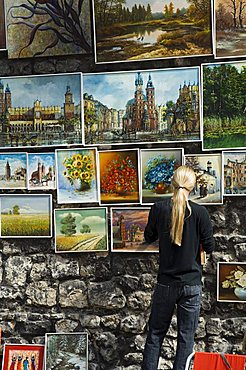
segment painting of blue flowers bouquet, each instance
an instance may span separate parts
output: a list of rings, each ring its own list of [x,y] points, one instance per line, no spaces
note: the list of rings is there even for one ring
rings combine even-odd
[[[141,164],[142,186],[141,197],[142,195],[142,203],[147,204],[151,204],[159,200],[163,197],[172,195],[171,179],[173,175],[174,170],[182,164],[183,152],[183,148],[177,149],[158,149],[160,150],[153,149],[145,150],[141,150]]]

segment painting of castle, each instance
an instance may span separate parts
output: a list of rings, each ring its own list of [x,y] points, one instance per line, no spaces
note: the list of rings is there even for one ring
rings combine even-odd
[[[51,152],[52,153],[28,153],[28,190],[37,190],[41,189],[42,190],[55,189],[56,186],[55,181],[55,153]]]
[[[111,208],[111,234],[112,251],[119,252],[158,252],[158,243],[147,244],[144,239],[144,230],[147,224],[149,212],[150,208],[143,208],[138,207],[134,208]]]
[[[239,151],[237,152],[222,152],[223,158],[224,183],[224,192],[223,190],[224,195],[246,195],[246,151]]]
[[[2,49],[6,49],[5,32],[5,24],[4,7],[4,0],[0,0],[0,50]]]
[[[175,69],[112,73],[83,74],[84,136],[86,145],[95,144],[113,144],[130,143],[195,141],[200,140],[199,67]]]
[[[185,156],[185,165],[192,167],[196,175],[196,183],[194,188],[191,192],[189,198],[193,201],[199,204],[223,204],[222,189],[222,161],[221,154],[198,154],[190,155],[190,154]]]
[[[64,145],[78,143],[82,143],[81,124],[81,111],[80,107],[81,95],[81,73],[74,74],[54,75],[15,77],[8,77],[0,79],[0,147],[22,147],[45,146]]]
[[[0,189],[27,189],[27,162],[26,153],[0,153]]]

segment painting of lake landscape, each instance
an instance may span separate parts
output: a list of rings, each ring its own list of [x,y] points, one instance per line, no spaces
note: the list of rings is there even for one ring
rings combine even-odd
[[[0,153],[0,189],[27,189],[27,157],[26,153],[10,153],[4,152],[6,153]]]
[[[0,0],[0,50],[2,49],[6,49],[5,31],[5,22],[4,5],[4,0]]]
[[[104,206],[99,208],[88,208],[78,209],[74,208],[64,209],[55,209],[55,248],[56,252],[72,252],[107,251],[108,247],[107,238],[107,210]]]
[[[246,150],[242,151],[223,151],[222,153],[223,161],[224,183],[223,191],[224,195],[233,196],[239,196],[246,195]]]
[[[56,183],[55,179],[56,175],[55,162],[55,153],[52,152],[48,153],[28,153],[28,190],[47,190],[51,189],[51,190],[56,188]]]
[[[122,144],[153,142],[196,141],[200,140],[200,96],[199,67],[184,68],[128,72],[83,74],[84,137],[86,145]]]
[[[44,75],[36,76],[14,77],[6,77],[0,78],[0,126],[1,130],[0,143],[0,147],[24,147],[66,145],[77,143],[82,143],[81,112],[81,73],[72,73],[70,74]]]
[[[215,20],[215,57],[219,58],[224,57],[239,57],[246,56],[245,43],[245,29],[246,25],[245,12],[245,1],[241,0],[240,1],[232,0],[215,0],[214,4]]]
[[[211,19],[211,4],[210,0],[165,0],[161,2],[156,1],[138,0],[127,0],[123,2],[120,0],[94,0],[93,4],[94,14],[94,21],[95,55],[96,63],[127,61],[136,61],[150,59],[185,57],[212,54]]]
[[[32,195],[28,194],[24,195],[20,194],[11,195],[0,195],[1,219],[1,237],[7,238],[8,237],[21,237],[25,238],[30,237],[51,237],[52,230],[51,219],[51,195]]]
[[[80,0],[35,1],[25,0],[5,0],[6,12],[7,34],[8,54],[9,58],[21,58],[75,54],[80,54],[91,53],[91,38],[90,7],[89,0],[80,1]]]
[[[202,93],[203,123],[203,149],[208,150],[234,148],[245,148],[246,138],[245,109],[245,96],[246,74],[246,61],[239,62],[231,62],[208,64],[202,64],[202,83],[203,89]]]
[[[144,235],[144,231],[148,221],[148,217],[150,208],[144,208],[137,207],[133,208],[111,208],[111,235],[112,251],[117,252],[158,252],[159,248],[158,246],[158,242],[156,242],[149,244],[145,242]]]

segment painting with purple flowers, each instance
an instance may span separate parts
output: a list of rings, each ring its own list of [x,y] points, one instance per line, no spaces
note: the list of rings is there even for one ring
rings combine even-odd
[[[31,0],[5,0],[6,14],[7,37],[8,49],[8,54],[9,58],[23,58],[41,56],[47,56],[91,53],[91,38],[90,7],[89,0],[42,0],[37,1]]]
[[[182,165],[183,152],[183,148],[174,149],[168,148],[170,149],[145,149],[141,150],[141,204],[151,204],[163,198],[168,197],[172,195],[171,179],[175,169]]]

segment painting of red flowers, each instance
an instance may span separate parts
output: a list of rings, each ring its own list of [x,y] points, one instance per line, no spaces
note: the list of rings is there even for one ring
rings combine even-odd
[[[139,163],[138,165],[139,157],[138,150],[132,150],[99,151],[100,186],[100,204],[134,204],[139,203]]]

